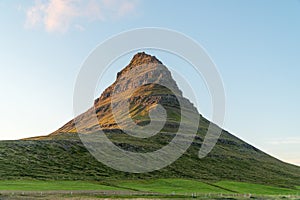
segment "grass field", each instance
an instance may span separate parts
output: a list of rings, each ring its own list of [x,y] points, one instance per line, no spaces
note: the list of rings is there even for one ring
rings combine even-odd
[[[121,190],[125,190],[125,189],[109,186],[100,184],[95,182],[79,181],[52,181],[28,180],[2,180],[4,181],[0,181],[0,190],[23,191],[44,191],[65,190],[111,190],[116,191]]]
[[[129,181],[117,182],[116,185],[120,187],[128,188],[141,191],[154,192],[165,194],[180,194],[201,193],[222,193],[226,194],[229,193],[233,193],[227,190],[217,187],[201,182],[192,180],[174,179],[159,179],[155,180],[149,180],[133,181]]]
[[[300,195],[300,191],[299,187],[295,187],[295,189],[283,188],[276,187],[258,184],[254,184],[239,182],[226,181],[222,181],[214,184],[214,185],[219,186],[223,188],[225,188],[229,190],[235,191],[242,194],[250,194],[248,193],[255,194],[274,195],[290,195],[288,194],[295,195]]]
[[[193,180],[173,179],[157,179],[159,180],[137,181],[126,181],[117,183],[117,186],[142,191],[155,192],[165,194],[177,194],[200,193],[204,194],[211,193],[234,194],[234,193],[243,194],[251,194],[274,195],[300,195],[300,191],[299,187],[295,187],[295,189],[284,188],[268,186],[259,184],[253,184],[240,182],[224,181],[213,183],[206,183]]]
[[[295,187],[295,189],[282,188],[263,185],[228,181],[224,181],[213,183],[206,183],[194,180],[180,179],[156,179],[154,180],[134,180],[105,182],[101,183],[99,182],[77,181],[48,181],[26,180],[6,180],[0,181],[0,191],[72,191],[96,191],[100,190],[111,191],[131,191],[150,192],[168,195],[174,194],[183,195],[189,195],[193,193],[202,194],[249,194],[272,195],[300,195],[300,187]]]

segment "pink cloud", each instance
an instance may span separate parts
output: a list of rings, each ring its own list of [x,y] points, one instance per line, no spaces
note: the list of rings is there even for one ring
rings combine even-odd
[[[122,17],[131,13],[135,10],[137,5],[137,1],[123,0],[52,0],[44,1],[36,0],[34,5],[30,7],[26,10],[26,18],[25,27],[29,28],[33,28],[42,26],[46,31],[51,32],[58,32],[63,33],[69,30],[71,26],[76,28],[77,30],[80,25],[80,31],[84,30],[84,27],[76,22],[76,20],[87,21],[101,21],[118,18]]]

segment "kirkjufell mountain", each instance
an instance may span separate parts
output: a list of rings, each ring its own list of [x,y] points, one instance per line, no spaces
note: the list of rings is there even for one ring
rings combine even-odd
[[[163,178],[185,178],[206,181],[232,180],[273,185],[284,187],[292,187],[300,185],[300,167],[285,163],[265,153],[224,130],[216,145],[210,153],[203,159],[198,159],[198,152],[202,144],[210,122],[201,115],[190,101],[183,96],[182,92],[173,78],[171,73],[163,63],[155,57],[142,52],[135,55],[126,67],[116,75],[116,81],[103,92],[100,97],[95,100],[91,108],[76,118],[85,118],[85,133],[90,134],[96,133],[101,129],[114,144],[125,150],[135,152],[148,152],[157,150],[170,142],[178,130],[179,123],[182,117],[200,117],[196,136],[190,147],[180,158],[170,165],[160,170],[141,174],[128,173],[115,170],[96,160],[85,148],[78,136],[78,132],[73,119],[54,132],[46,136],[35,137],[17,141],[0,141],[0,179],[26,178],[45,179],[90,180],[113,180]],[[149,115],[150,110],[159,105],[164,106],[167,120],[159,133],[149,138],[136,138],[126,134],[123,129],[130,130],[132,125],[125,122],[121,126],[116,121],[113,113],[112,98],[117,105],[122,106],[122,102],[128,102],[129,108],[129,115],[135,125],[144,126],[151,122]],[[184,103],[184,107],[188,110],[189,116],[181,116],[179,101]],[[89,117],[90,112],[95,112],[98,119],[97,125]],[[128,113],[119,112],[120,117],[128,117]]]
[[[184,107],[188,109],[191,115],[199,115],[197,110],[190,101],[182,96],[182,92],[178,87],[169,70],[155,57],[142,52],[135,55],[127,66],[117,74],[115,82],[104,91],[99,98],[95,99],[94,107],[82,114],[79,118],[85,115],[87,119],[85,123],[85,132],[92,133],[100,129],[120,129],[119,124],[115,122],[115,117],[112,112],[112,96],[114,96],[114,103],[118,103],[128,101],[130,106],[129,112],[130,116],[138,126],[149,123],[149,118],[148,114],[151,109],[159,104],[163,106],[169,114],[164,128],[175,129],[180,121],[180,106],[177,97],[184,103]],[[73,120],[72,120],[50,135],[48,136],[51,137],[63,133],[76,133],[77,131]],[[90,112],[96,112],[100,126],[97,124],[93,124],[89,118],[91,114]],[[118,113],[120,118],[125,117],[121,114],[125,115],[129,113]],[[132,129],[124,124],[121,128]],[[127,105],[118,105],[120,107]]]

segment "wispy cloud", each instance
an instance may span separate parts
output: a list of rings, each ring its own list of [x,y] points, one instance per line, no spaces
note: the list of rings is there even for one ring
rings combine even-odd
[[[300,145],[300,137],[286,137],[288,138],[283,138],[273,139],[268,142],[268,143],[276,145],[289,144],[295,144],[299,145],[298,144]]]
[[[48,32],[57,32],[64,33],[68,31],[70,27],[74,27],[76,29],[81,31],[86,30],[82,24],[78,24],[77,21],[104,21],[108,20],[121,18],[135,11],[138,3],[137,0],[50,0],[46,1],[36,0],[34,4],[26,10],[26,18],[25,27],[30,28],[42,27]]]

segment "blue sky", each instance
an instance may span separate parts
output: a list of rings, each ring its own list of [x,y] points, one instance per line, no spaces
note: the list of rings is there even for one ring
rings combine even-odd
[[[300,165],[300,137],[299,130],[300,94],[299,90],[300,82],[300,0],[254,0],[236,1],[230,0],[184,1],[100,0],[67,0],[62,2],[58,0],[42,1],[0,1],[0,56],[1,101],[0,108],[0,139],[17,139],[31,136],[47,134],[55,130],[73,117],[73,94],[74,84],[82,62],[97,45],[113,35],[133,28],[150,27],[159,27],[172,29],[184,33],[195,40],[204,47],[217,66],[224,83],[226,95],[226,115],[224,127],[235,135],[276,157],[288,162]],[[114,65],[103,84],[99,85],[98,94],[115,79],[115,73],[125,66],[132,55],[128,55]],[[184,74],[183,67],[184,63],[162,52],[150,51],[168,66],[172,66]],[[207,91],[201,86],[202,92],[197,97],[204,99],[198,109],[206,116],[210,118],[209,97]],[[203,85],[202,79],[193,83]]]

